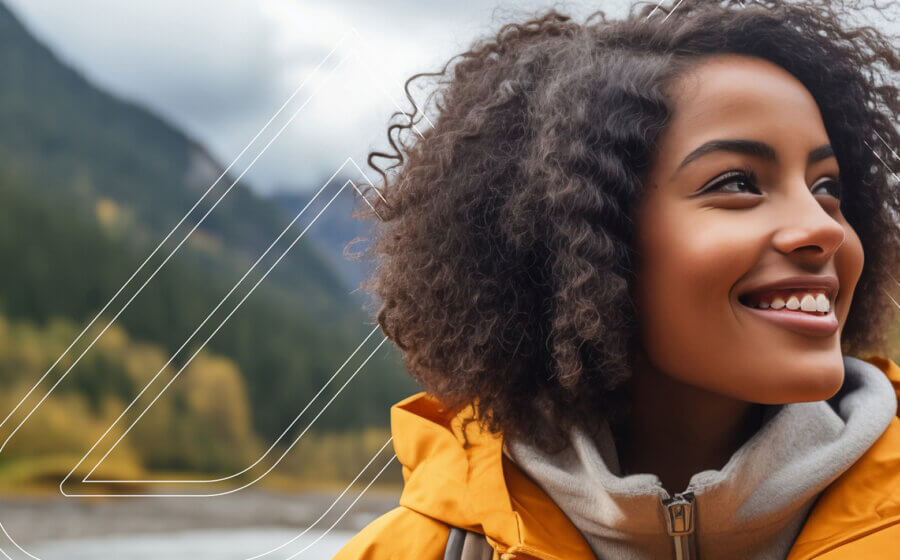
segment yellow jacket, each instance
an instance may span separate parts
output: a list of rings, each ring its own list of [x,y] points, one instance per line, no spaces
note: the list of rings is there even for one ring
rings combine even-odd
[[[471,406],[454,416],[440,413],[440,403],[425,393],[417,393],[391,406],[391,421],[394,447],[402,468],[405,484],[397,507],[367,525],[340,550],[333,560],[442,560],[451,525],[485,535],[494,550],[494,560],[597,560],[584,538],[552,500],[502,453],[502,435],[484,431],[473,421],[466,428],[469,445],[463,448],[462,420],[473,415]],[[820,495],[786,560],[844,560],[900,558],[900,418],[896,417],[874,445]],[[873,356],[865,360],[885,372],[900,399],[900,366],[885,357]]]

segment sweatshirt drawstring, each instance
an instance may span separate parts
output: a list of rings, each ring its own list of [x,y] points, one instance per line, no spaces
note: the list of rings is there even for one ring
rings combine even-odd
[[[674,539],[675,560],[697,560],[698,556],[694,547],[695,513],[694,492],[686,491],[668,499],[660,498],[664,511],[668,534]]]

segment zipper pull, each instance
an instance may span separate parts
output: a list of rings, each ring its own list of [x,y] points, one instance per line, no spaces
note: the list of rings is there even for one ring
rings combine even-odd
[[[695,505],[693,492],[687,491],[670,498],[661,500],[665,511],[667,533],[674,539],[675,560],[698,560],[693,545],[693,539],[695,527]]]

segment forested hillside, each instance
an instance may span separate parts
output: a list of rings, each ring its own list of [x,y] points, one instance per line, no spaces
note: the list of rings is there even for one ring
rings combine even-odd
[[[136,269],[223,169],[199,144],[148,111],[100,91],[34,39],[9,10],[0,3],[0,263],[0,317],[7,337],[26,328],[36,348],[30,367],[17,366],[8,337],[0,351],[0,382],[6,404],[43,373]],[[374,326],[337,274],[334,259],[302,239],[218,331],[191,367],[216,370],[219,381],[197,386],[181,379],[174,386],[168,406],[176,406],[167,421],[215,447],[204,459],[158,454],[135,458],[143,467],[226,470],[246,457],[253,446],[279,435]],[[159,367],[175,352],[290,221],[276,205],[238,184],[116,321],[117,333],[136,347],[151,347]],[[320,432],[387,426],[389,404],[419,388],[403,370],[394,347],[386,343],[341,396],[339,412],[323,415],[316,425]],[[122,365],[132,351],[128,345],[119,349],[115,361],[92,356],[94,349],[59,387],[59,398],[76,399],[79,404],[49,405],[84,412],[76,422],[92,423],[109,412],[102,407],[127,402],[142,385],[143,376]],[[183,365],[298,234],[297,230],[289,232],[175,359],[170,369]],[[105,326],[233,180],[226,177],[120,296],[96,325]],[[202,400],[189,395],[200,387],[227,402],[227,429],[219,436],[209,435],[219,421],[204,416]],[[16,454],[28,455],[28,443],[18,442]],[[52,325],[68,325],[51,337]]]

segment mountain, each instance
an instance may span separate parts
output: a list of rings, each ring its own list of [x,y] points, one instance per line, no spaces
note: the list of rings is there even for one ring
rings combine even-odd
[[[344,287],[349,290],[356,290],[369,271],[366,261],[351,260],[342,254],[347,243],[357,238],[362,239],[350,247],[351,253],[359,253],[368,246],[369,224],[351,217],[357,205],[361,203],[361,198],[351,186],[347,185],[330,201],[333,194],[324,192],[317,195],[313,192],[281,191],[273,193],[268,199],[281,210],[286,219],[293,220],[301,211],[318,213],[318,209],[325,205],[320,200],[330,204],[318,219],[315,225],[309,230],[310,240],[320,251],[343,282]],[[335,184],[346,184],[346,179],[334,179]]]
[[[0,6],[0,131],[0,162],[6,174],[20,183],[45,190],[85,213],[95,213],[98,202],[127,209],[122,218],[133,239],[149,242],[161,239],[224,170],[201,146],[174,127],[139,106],[118,99],[94,87],[76,71],[62,64],[47,48],[35,41],[7,8]],[[198,229],[206,247],[225,246],[249,259],[261,253],[287,223],[276,208],[238,183]],[[303,243],[292,249],[292,257],[276,268],[270,281],[293,290],[298,284],[319,298],[343,301],[343,294],[334,290],[334,282],[327,265]],[[234,180],[227,175],[193,213],[183,233],[187,232]]]
[[[7,316],[45,323],[57,315],[84,324],[91,320],[224,169],[197,141],[147,110],[101,91],[39,43],[7,8],[0,4],[0,258],[7,265],[0,277],[0,307]],[[350,295],[328,246],[301,239],[209,342],[209,350],[235,361],[246,382],[254,430],[267,438],[280,433],[370,330],[373,320],[361,311],[359,299]],[[134,340],[149,341],[173,353],[290,222],[281,208],[238,183],[117,320]],[[353,382],[361,388],[355,404],[341,408],[342,414],[323,417],[318,426],[339,428],[388,423],[387,406],[417,388],[388,349],[386,358],[372,361],[365,376]],[[301,232],[294,226],[267,255],[175,361],[184,362]],[[225,176],[110,307],[116,312],[234,180]]]

